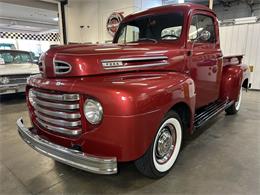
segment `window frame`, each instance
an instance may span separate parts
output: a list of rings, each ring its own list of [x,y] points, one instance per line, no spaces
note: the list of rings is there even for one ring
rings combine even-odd
[[[182,15],[182,23],[180,37],[177,39],[165,39],[155,40],[158,42],[176,42],[183,41],[184,39],[186,29],[185,25],[187,25],[185,18],[187,17],[186,13],[184,11],[180,11],[178,10],[176,11],[166,12],[158,14],[159,15],[167,15],[173,13],[177,13]],[[124,25],[130,21],[132,20],[126,20],[121,23],[113,39],[113,43],[118,43],[118,42],[120,35],[120,31],[123,29]],[[152,16],[152,14],[148,14],[150,15],[141,16],[143,17],[138,17],[138,19],[144,18],[145,17]],[[137,43],[135,42],[129,42],[132,43]]]
[[[187,30],[187,41],[190,42],[198,44],[216,44],[218,40],[217,35],[217,30],[215,24],[216,21],[214,16],[209,12],[195,12],[190,15],[189,26],[189,28]],[[197,41],[192,40],[189,38],[189,34],[192,22],[194,16],[198,16],[199,15],[211,18],[212,22],[213,22],[214,34],[214,41],[210,41],[209,43],[209,41],[205,42]],[[198,22],[198,21],[197,19],[196,28],[199,27],[197,26]]]

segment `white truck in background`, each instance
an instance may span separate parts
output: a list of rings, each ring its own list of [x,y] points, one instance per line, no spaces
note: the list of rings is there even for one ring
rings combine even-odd
[[[0,95],[16,93],[23,92],[25,92],[25,88],[27,80],[28,77],[39,73],[39,69],[37,63],[33,58],[31,52],[24,51],[18,50],[1,50],[0,48]]]

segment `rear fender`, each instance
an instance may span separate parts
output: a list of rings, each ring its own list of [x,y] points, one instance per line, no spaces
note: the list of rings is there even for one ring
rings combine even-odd
[[[239,95],[240,89],[243,83],[247,78],[248,80],[248,70],[246,66],[244,65],[227,65],[223,67],[222,78],[220,92],[220,99],[225,100],[232,100],[236,101]]]

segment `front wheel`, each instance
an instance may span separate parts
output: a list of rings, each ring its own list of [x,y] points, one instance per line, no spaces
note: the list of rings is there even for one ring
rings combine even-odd
[[[140,172],[146,176],[153,178],[158,178],[162,177],[168,173],[168,172],[173,166],[178,156],[181,147],[182,139],[182,123],[180,118],[178,114],[174,111],[170,111],[165,117],[159,129],[158,130],[153,142],[147,151],[142,157],[135,161],[135,165]]]
[[[225,112],[229,115],[232,115],[237,113],[239,110],[241,105],[242,95],[242,87],[241,87],[239,95],[238,100],[229,107],[226,109],[225,108]]]

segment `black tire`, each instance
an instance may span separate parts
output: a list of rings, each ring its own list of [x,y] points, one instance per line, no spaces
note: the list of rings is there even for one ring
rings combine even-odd
[[[231,105],[231,106],[225,109],[225,112],[229,115],[233,115],[237,113],[239,111],[241,103],[242,97],[242,87],[241,87],[239,95],[238,100]]]
[[[135,165],[138,170],[144,175],[148,177],[156,179],[160,178],[164,176],[168,173],[175,163],[177,159],[182,143],[183,127],[181,119],[177,113],[173,111],[169,111],[166,115],[163,120],[152,143],[144,155],[135,161]],[[164,149],[167,151],[165,148],[169,148],[167,155],[165,155],[168,159],[164,157],[160,159],[155,156],[158,154],[158,148],[163,148],[162,150],[159,150],[162,154]],[[167,139],[170,133],[171,135],[171,139],[165,142],[161,142],[165,138],[165,134]],[[169,143],[171,143],[171,147],[169,147]],[[172,126],[174,126],[174,131],[173,130]],[[159,145],[156,143],[162,143]],[[174,132],[174,137],[172,132]],[[162,163],[165,159],[166,161]],[[175,138],[173,141],[173,137]],[[159,163],[159,159],[161,162]]]

